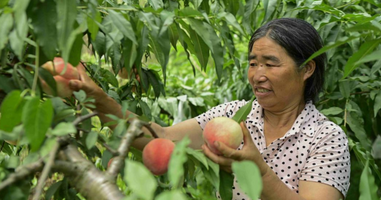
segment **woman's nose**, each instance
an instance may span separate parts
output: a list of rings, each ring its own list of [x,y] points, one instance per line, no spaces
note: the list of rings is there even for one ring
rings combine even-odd
[[[254,82],[257,83],[265,82],[267,80],[266,73],[266,67],[261,64],[262,65],[259,65],[254,76]]]

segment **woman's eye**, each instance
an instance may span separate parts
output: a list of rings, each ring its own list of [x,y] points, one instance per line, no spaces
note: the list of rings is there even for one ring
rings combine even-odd
[[[266,64],[267,67],[274,67],[275,65],[270,64]]]
[[[250,66],[253,67],[257,66],[257,64],[255,63],[250,63]]]

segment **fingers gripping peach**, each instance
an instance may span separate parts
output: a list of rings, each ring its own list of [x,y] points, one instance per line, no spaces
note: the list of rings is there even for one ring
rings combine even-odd
[[[168,168],[169,161],[174,148],[175,148],[175,145],[171,140],[167,139],[160,138],[156,138],[151,141],[147,144],[143,150],[143,162],[146,167],[154,174],[157,175],[161,175],[167,172]]]
[[[55,79],[57,86],[57,95],[64,98],[66,97],[70,97],[71,96],[73,92],[69,87],[69,81],[73,79],[79,79],[79,74],[76,68],[71,65],[72,64],[66,63],[66,67],[63,59],[59,57],[55,57],[52,63],[52,61],[47,62],[41,66],[43,68],[47,70],[52,74],[54,79]],[[43,91],[51,95],[53,94],[52,89],[44,81],[40,81],[42,82]]]
[[[218,155],[221,155],[221,151],[220,153],[215,146],[215,142],[217,141],[221,142],[230,147],[234,149],[238,148],[240,145],[243,139],[243,134],[242,130],[240,126],[237,122],[232,119],[225,117],[217,117],[208,122],[204,128],[203,133],[204,140],[206,143],[209,149],[214,153]]]

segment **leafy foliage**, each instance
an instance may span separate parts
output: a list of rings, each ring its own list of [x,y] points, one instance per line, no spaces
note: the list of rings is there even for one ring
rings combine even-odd
[[[381,106],[381,61],[379,56],[381,49],[381,3],[376,0],[301,1],[282,0],[244,0],[231,1],[223,0],[122,0],[5,0],[0,2],[0,112],[0,180],[4,181],[15,169],[48,157],[58,138],[70,136],[89,161],[101,171],[105,171],[108,162],[113,155],[112,150],[119,146],[121,136],[128,128],[124,120],[115,118],[117,126],[113,131],[102,126],[96,118],[84,120],[74,126],[75,120],[90,113],[87,109],[93,102],[82,93],[76,93],[76,98],[62,99],[46,95],[42,90],[41,79],[53,86],[55,81],[39,69],[42,64],[59,55],[75,67],[82,59],[89,74],[104,91],[127,109],[165,126],[171,125],[195,116],[220,103],[237,99],[251,100],[252,93],[246,77],[248,39],[253,31],[272,19],[283,17],[297,17],[310,22],[320,33],[326,46],[311,57],[327,52],[328,60],[324,87],[317,105],[321,112],[344,129],[349,139],[351,154],[351,186],[346,199],[381,198],[376,186],[381,184],[380,162]],[[186,147],[187,141],[182,141],[178,146],[169,174],[152,178],[140,164],[141,158],[140,151],[132,149],[126,162],[125,170],[120,172],[116,182],[126,198],[159,199],[215,198],[216,189],[221,187],[219,168],[200,152]],[[45,195],[46,199],[81,199],[77,189],[70,186],[68,179],[61,176],[50,177]],[[16,199],[27,199],[31,184],[36,185],[35,176],[30,176],[0,191],[0,197]],[[133,184],[132,176],[147,177],[145,181],[150,188],[143,188]],[[242,169],[236,166],[237,175]],[[242,189],[254,183],[248,182]],[[256,192],[248,194],[256,197]],[[156,182],[159,186],[154,192]]]

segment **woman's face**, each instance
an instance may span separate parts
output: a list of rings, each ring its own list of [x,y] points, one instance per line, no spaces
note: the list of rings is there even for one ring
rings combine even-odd
[[[249,58],[248,78],[254,93],[259,103],[265,110],[274,111],[282,111],[288,108],[292,108],[302,103],[304,104],[304,95],[305,79],[307,79],[303,69],[298,72],[295,62],[287,53],[285,49],[268,37],[263,37],[254,42]]]

